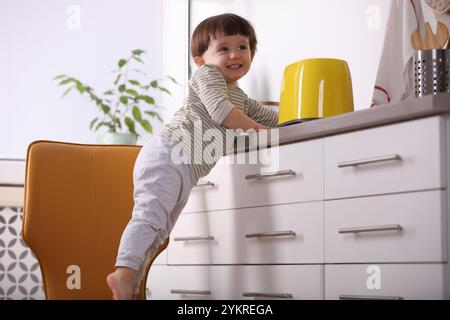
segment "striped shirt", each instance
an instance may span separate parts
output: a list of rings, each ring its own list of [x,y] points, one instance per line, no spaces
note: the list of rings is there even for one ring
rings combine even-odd
[[[248,97],[240,88],[227,84],[221,72],[214,66],[206,64],[199,68],[192,77],[188,84],[188,92],[182,107],[175,114],[170,123],[166,124],[158,134],[174,142],[177,149],[172,154],[177,154],[183,159],[179,162],[190,164],[195,181],[207,175],[222,156],[233,150],[235,135],[234,131],[222,126],[224,120],[231,111],[235,107],[257,123],[269,127],[276,127],[278,123],[278,113],[262,105],[257,101]]]

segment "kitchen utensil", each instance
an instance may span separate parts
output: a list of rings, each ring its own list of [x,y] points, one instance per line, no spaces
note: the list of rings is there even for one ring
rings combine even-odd
[[[450,0],[425,0],[428,5],[435,11],[440,14],[443,14],[450,10]]]
[[[449,38],[449,32],[447,26],[443,23],[439,21],[436,28],[436,34],[434,34],[429,23],[425,23],[425,34],[423,37],[417,28],[412,35],[411,40],[411,44],[413,48],[417,51],[422,50],[439,49],[444,48]]]
[[[279,119],[279,125],[283,126],[321,118],[333,116],[354,111],[354,107],[351,74],[348,65],[345,61],[336,59],[309,59],[300,61],[290,65],[285,68],[281,91]]]
[[[450,92],[449,79],[449,73],[450,65],[449,61],[450,57],[450,50],[436,49],[431,50],[419,51],[415,53],[414,58],[415,93],[417,98],[418,98],[428,95]]]

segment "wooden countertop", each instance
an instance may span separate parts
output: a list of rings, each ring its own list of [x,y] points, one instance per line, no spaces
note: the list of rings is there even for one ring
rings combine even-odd
[[[391,124],[422,118],[450,113],[450,93],[431,95],[418,99],[409,99],[396,104],[392,104],[354,112],[341,115],[293,125],[286,127],[279,128],[280,145],[282,145],[316,139],[339,134]],[[241,147],[236,148],[236,152],[249,151],[247,144],[245,150]]]

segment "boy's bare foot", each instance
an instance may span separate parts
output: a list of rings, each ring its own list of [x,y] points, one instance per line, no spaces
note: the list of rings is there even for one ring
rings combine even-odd
[[[108,275],[106,281],[113,294],[113,300],[133,300],[134,297],[133,294],[134,283],[136,278],[136,271],[128,268],[117,268],[116,271]]]

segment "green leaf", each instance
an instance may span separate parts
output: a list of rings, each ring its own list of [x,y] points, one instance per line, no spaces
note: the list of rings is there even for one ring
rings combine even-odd
[[[133,71],[141,74],[145,76],[146,76],[146,73],[144,71],[137,69],[130,69]]]
[[[156,80],[154,80],[150,83],[151,87],[156,88],[157,88],[158,84],[158,81]]]
[[[142,115],[140,109],[136,106],[134,106],[132,110],[132,114],[135,120],[137,121],[141,121],[142,119]]]
[[[139,58],[135,56],[132,56],[132,58],[142,64],[144,64],[144,62]]]
[[[116,131],[116,126],[113,124],[115,123],[109,122],[105,124],[108,126],[109,130],[109,132],[114,133],[116,133],[117,129]]]
[[[67,88],[62,95],[61,98],[65,97],[74,87],[74,86]]]
[[[164,122],[163,118],[156,112],[154,111],[146,111],[143,113],[145,113],[153,117],[154,118],[158,119],[161,123],[165,123]]]
[[[153,130],[152,126],[148,120],[143,119],[139,122],[146,132],[147,131],[149,133],[153,133]]]
[[[55,76],[52,80],[57,80],[63,78],[67,77],[65,76],[67,75],[62,74],[60,75]]]
[[[107,114],[109,113],[111,109],[108,105],[104,104],[101,104],[102,111],[106,114]]]
[[[166,77],[172,81],[173,83],[178,84],[178,83],[175,78],[172,77],[167,75]]]
[[[72,78],[68,78],[66,79],[65,79],[59,82],[58,85],[64,85],[69,83],[73,81],[73,80]]]
[[[90,128],[91,131],[93,128],[93,127],[98,120],[100,118],[97,117],[95,118],[91,121],[89,128]]]
[[[117,85],[122,75],[120,74],[119,74],[114,82],[114,85]]]
[[[167,89],[163,87],[158,87],[159,90],[168,94],[171,95],[171,92]]]
[[[119,92],[123,93],[126,89],[126,87],[123,83],[122,85],[120,85],[118,89],[119,91]]]
[[[107,91],[106,91],[102,94],[105,95],[114,95],[114,91],[113,90],[109,90]]]
[[[140,55],[143,53],[145,53],[145,51],[140,49],[136,49],[132,51],[132,54],[135,55],[139,56]]]
[[[135,122],[129,117],[125,117],[125,121],[124,119],[126,125],[131,133],[136,134],[135,127]]]
[[[104,122],[99,122],[101,123],[98,123],[94,130],[97,131],[101,126],[106,125],[108,124]]]
[[[102,104],[102,100],[95,95],[93,94],[90,95],[91,100],[95,102],[97,104],[95,105],[99,105]]]
[[[138,92],[132,89],[127,89],[125,92],[133,96],[138,96]]]
[[[122,104],[127,105],[128,103],[128,97],[124,96],[121,96],[120,99],[119,99]]]
[[[119,68],[122,68],[125,64],[126,66],[127,61],[124,59],[120,59],[118,63]]]
[[[99,105],[103,104],[103,100],[97,97],[96,95],[92,94],[91,95],[91,99],[95,102],[97,106],[101,106]]]
[[[76,89],[81,93],[79,94],[83,94],[85,92],[85,88],[82,84],[81,82],[77,82],[76,87]]]
[[[146,103],[151,104],[155,104],[155,102],[154,98],[147,95],[143,95],[145,96],[141,96],[141,97]]]
[[[139,82],[136,80],[129,80],[129,84],[130,83],[133,85],[137,86],[141,86],[140,82]]]

